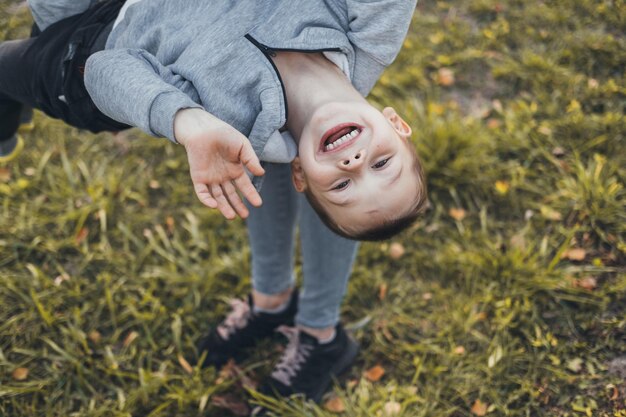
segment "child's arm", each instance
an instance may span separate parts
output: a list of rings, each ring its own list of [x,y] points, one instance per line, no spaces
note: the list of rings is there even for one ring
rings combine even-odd
[[[200,108],[181,109],[175,116],[174,127],[176,139],[186,148],[190,169],[190,173],[196,194],[202,203],[212,208],[218,208],[227,219],[234,219],[237,214],[242,218],[246,218],[250,214],[237,193],[238,189],[252,205],[257,207],[261,205],[262,201],[245,170],[244,167],[257,176],[263,175],[264,171],[248,139],[233,127]]]
[[[187,153],[194,190],[202,203],[212,208],[217,208],[229,219],[235,218],[235,212],[244,218],[248,212],[237,194],[237,188],[255,206],[261,205],[261,199],[244,170],[244,165],[253,175],[263,175],[263,171],[248,139],[233,127],[211,115],[176,86],[184,88],[188,81],[173,73],[145,51],[115,49],[97,52],[87,60],[85,75],[85,84],[93,101],[103,113],[117,121],[140,128],[153,136],[163,136],[184,145]]]
[[[29,0],[27,1],[34,19],[39,29],[43,31],[50,25],[67,17],[72,16],[85,11],[93,4],[97,2],[97,0]]]
[[[349,29],[348,36],[356,51],[356,61],[354,78],[356,87],[363,95],[367,95],[385,68],[393,62],[400,50],[407,33],[416,4],[418,0],[331,0],[344,2],[348,12]]]

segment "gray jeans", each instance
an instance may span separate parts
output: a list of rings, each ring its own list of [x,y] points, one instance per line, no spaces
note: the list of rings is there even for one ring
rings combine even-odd
[[[279,293],[294,285],[294,267],[296,227],[299,227],[302,257],[303,280],[296,323],[313,328],[333,327],[339,320],[340,306],[346,291],[347,283],[359,243],[339,237],[331,232],[320,220],[303,195],[295,191],[291,181],[291,169],[289,164],[267,164],[265,168],[266,172],[261,193],[263,204],[260,208],[250,208],[250,215],[247,221],[252,257],[252,274],[253,288],[258,292],[269,295]]]

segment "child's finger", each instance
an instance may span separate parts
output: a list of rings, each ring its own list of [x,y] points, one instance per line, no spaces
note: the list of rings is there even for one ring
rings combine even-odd
[[[235,184],[239,190],[243,195],[253,206],[258,207],[262,205],[262,200],[258,192],[252,183],[248,175],[244,173],[239,177],[234,180]]]
[[[236,190],[235,186],[230,182],[222,184],[222,188],[228,200],[239,216],[244,219],[248,216],[249,213]]]
[[[240,160],[247,169],[253,174],[257,176],[262,176],[265,172],[261,165],[259,160],[250,143],[248,140],[244,140],[239,156]]]
[[[211,185],[210,190],[211,188],[211,196],[215,199],[217,203],[217,207],[220,211],[228,220],[233,220],[236,216],[235,212],[228,201],[220,185]]]
[[[198,199],[205,205],[213,209],[217,208],[217,204],[216,200],[212,197],[208,188],[206,184],[198,183],[194,183],[194,190],[196,194]]]

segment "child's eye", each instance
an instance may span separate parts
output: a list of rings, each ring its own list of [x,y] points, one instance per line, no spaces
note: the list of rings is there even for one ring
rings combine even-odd
[[[332,188],[334,190],[340,190],[348,186],[349,180],[347,180],[343,182]]]
[[[378,162],[374,165],[372,167],[376,169],[379,169],[385,166],[389,160],[391,158],[387,158],[387,159],[382,160]]]

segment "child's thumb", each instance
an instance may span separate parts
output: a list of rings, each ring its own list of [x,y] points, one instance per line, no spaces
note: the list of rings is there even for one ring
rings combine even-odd
[[[240,152],[240,159],[246,168],[253,174],[257,176],[262,176],[265,172],[261,165],[259,160],[251,145],[249,141],[245,140]]]

